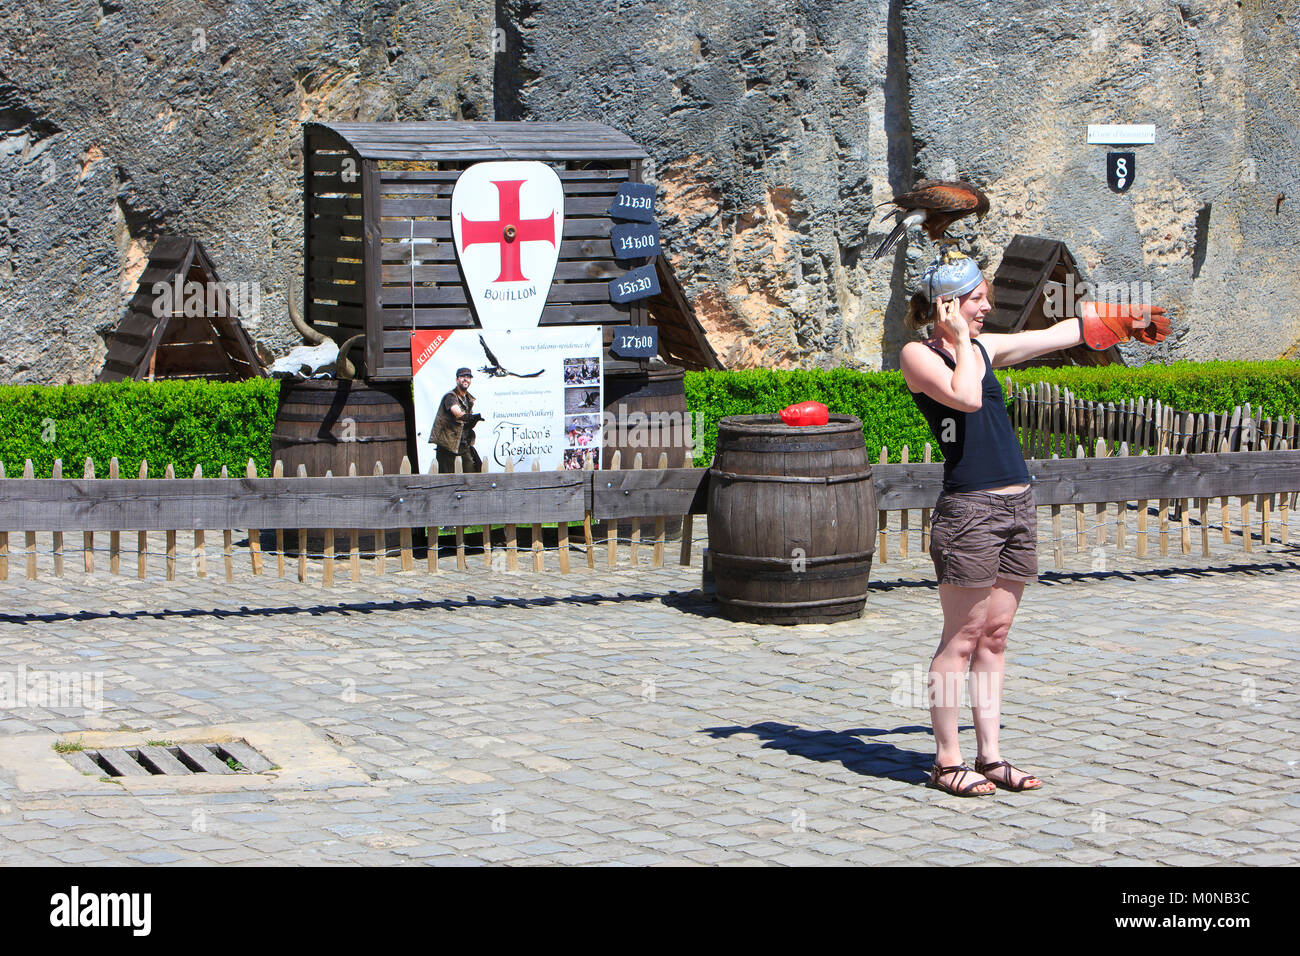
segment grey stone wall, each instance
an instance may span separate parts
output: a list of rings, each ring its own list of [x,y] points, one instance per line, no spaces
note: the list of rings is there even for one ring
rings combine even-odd
[[[1300,203],[1285,201],[1275,210],[1275,196],[1297,183],[1297,43],[1300,26],[1294,3],[1133,0],[1112,6],[1091,3],[999,4],[958,0],[908,5],[903,12],[918,177],[954,169],[986,185],[993,209],[982,225],[975,251],[995,268],[1006,242],[1018,232],[1064,239],[1094,282],[1150,281],[1156,301],[1171,310],[1175,333],[1159,347],[1127,351],[1130,362],[1152,359],[1274,358],[1295,352],[1300,340],[1300,318],[1290,304],[1300,293],[1300,254],[1294,242]],[[1105,147],[1084,145],[1087,123],[1154,123],[1157,142],[1136,148],[1137,176],[1129,192],[1117,196],[1105,184]]]
[[[99,330],[119,322],[154,239],[163,231],[189,234],[204,242],[223,280],[261,282],[261,317],[249,323],[251,334],[276,353],[300,341],[285,317],[284,275],[302,266],[301,121],[308,118],[365,119],[491,118],[491,6],[431,0],[331,4],[317,0],[241,0],[236,3],[9,0],[0,7],[0,295],[5,323],[0,333],[0,382],[93,381],[106,351]]]
[[[91,381],[103,362],[102,330],[119,320],[152,240],[163,231],[189,233],[204,241],[225,280],[262,282],[262,311],[250,331],[277,353],[298,341],[285,319],[283,275],[301,270],[301,120],[597,119],[628,133],[651,153],[669,252],[716,346],[732,365],[896,367],[906,280],[934,254],[924,239],[873,266],[869,257],[888,225],[871,222],[872,207],[922,177],[962,176],[984,186],[994,205],[968,249],[993,269],[1006,242],[1017,232],[1063,238],[1095,282],[1148,281],[1175,318],[1174,338],[1130,360],[1295,357],[1300,346],[1300,271],[1295,241],[1300,194],[1296,144],[1298,18],[1293,3],[1130,0],[1107,7],[1077,0],[1037,3],[954,0],[747,0],[497,0],[328,3],[317,0],[243,0],[237,3],[19,0],[0,9],[0,382]],[[1138,178],[1129,193],[1116,196],[1105,187],[1104,148],[1084,145],[1088,122],[1154,122],[1156,145],[1137,148]]]

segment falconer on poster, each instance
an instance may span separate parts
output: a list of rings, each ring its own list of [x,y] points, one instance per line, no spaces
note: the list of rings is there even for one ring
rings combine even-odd
[[[474,447],[475,437],[474,428],[482,420],[482,416],[473,412],[475,398],[468,390],[473,378],[471,370],[467,367],[457,369],[455,387],[447,392],[440,401],[429,442],[436,444],[436,455],[440,474],[454,472],[456,458],[461,459],[463,473],[477,473],[482,471],[481,459]]]

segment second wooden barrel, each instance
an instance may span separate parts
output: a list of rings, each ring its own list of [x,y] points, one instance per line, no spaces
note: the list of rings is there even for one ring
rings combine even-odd
[[[864,444],[861,422],[854,416],[832,415],[826,426],[787,427],[776,415],[728,416],[719,421],[715,460],[709,472],[708,515],[709,550],[718,600],[725,615],[734,620],[779,624],[821,623],[860,617],[865,605],[877,531],[878,514],[870,464]]]
[[[684,458],[691,445],[692,437],[683,383],[684,369],[655,361],[645,370],[606,374],[604,396],[606,423],[603,468],[608,468],[614,451],[620,451],[621,469],[633,468],[635,454],[642,454],[642,468],[657,468],[660,455],[667,453],[669,468],[684,468]]]
[[[329,470],[335,477],[346,477],[354,463],[359,476],[373,475],[378,461],[386,474],[398,474],[402,460],[414,447],[414,426],[409,382],[374,385],[358,380],[314,379],[281,381],[279,402],[271,444],[271,461],[282,460],[285,477],[296,477],[299,465],[304,465],[308,476],[321,477]],[[318,551],[323,541],[318,530],[308,534],[308,550]],[[340,528],[335,548],[347,548],[347,535]],[[394,544],[398,540],[396,529],[387,535]],[[416,457],[409,456],[413,467],[418,468]]]
[[[646,369],[607,373],[604,383],[605,422],[602,469],[610,469],[614,451],[620,453],[620,470],[633,469],[637,453],[645,469],[657,468],[661,455],[666,454],[668,468],[687,467],[686,458],[694,439],[684,391],[684,369],[655,360]],[[682,516],[665,516],[665,534],[669,539],[681,536]],[[616,536],[626,540],[631,533],[631,521],[618,521]],[[598,538],[610,533],[604,522],[598,522],[594,530]],[[642,535],[649,537],[652,526],[642,522]]]
[[[299,464],[305,465],[308,476],[323,476],[328,469],[336,476],[347,476],[350,465],[355,464],[359,475],[372,475],[377,461],[381,463],[386,474],[397,474],[412,434],[408,429],[409,383],[378,386],[350,379],[282,380],[272,443],[271,461],[283,460],[285,477],[296,476]]]

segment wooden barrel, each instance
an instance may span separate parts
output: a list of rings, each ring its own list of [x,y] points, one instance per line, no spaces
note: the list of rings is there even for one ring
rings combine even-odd
[[[299,463],[306,466],[308,476],[323,476],[328,469],[336,476],[346,476],[350,465],[355,464],[359,475],[373,475],[376,462],[382,463],[385,474],[396,474],[413,441],[414,431],[409,382],[375,385],[356,380],[316,379],[308,380],[282,380],[274,430],[271,438],[272,460],[283,460],[286,477],[296,476]]]
[[[620,452],[622,470],[632,467],[636,454],[641,453],[643,468],[656,468],[661,454],[668,453],[668,467],[683,468],[685,452],[690,448],[691,434],[683,383],[683,369],[654,361],[647,370],[608,374],[604,380],[606,423],[603,469],[608,467],[614,451]]]
[[[661,454],[667,453],[669,468],[684,468],[686,452],[691,448],[692,437],[683,384],[684,370],[655,360],[646,371],[610,372],[604,380],[605,423],[602,468],[610,468],[614,451],[620,452],[620,470],[632,469],[637,454],[641,453],[643,469],[657,468]],[[666,516],[665,533],[667,537],[679,537],[682,525],[681,516]],[[620,538],[628,538],[632,523],[624,520],[619,522],[617,533]],[[599,522],[594,530],[599,538],[607,533],[604,522]],[[642,536],[649,537],[653,526],[642,522]]]
[[[313,379],[309,380],[282,380],[275,424],[271,442],[271,461],[282,460],[286,477],[296,477],[300,463],[311,477],[321,477],[329,470],[335,477],[346,477],[352,464],[356,465],[358,476],[373,475],[376,462],[382,463],[384,474],[398,474],[403,457],[409,454],[413,470],[419,469],[414,451],[414,421],[409,382],[370,384],[357,380]],[[316,528],[308,536],[308,550],[318,551],[324,541]],[[346,537],[341,528],[336,540],[336,548],[346,548]],[[394,530],[388,536],[395,544],[398,532]]]
[[[858,418],[833,414],[827,426],[787,427],[776,415],[728,416],[719,421],[716,457],[709,472],[708,515],[709,550],[718,600],[725,615],[734,620],[778,624],[821,623],[860,617],[864,607],[876,538],[878,515],[871,470]]]

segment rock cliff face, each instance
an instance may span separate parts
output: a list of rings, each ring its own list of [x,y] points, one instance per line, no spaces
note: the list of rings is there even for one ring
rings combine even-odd
[[[19,0],[0,9],[0,382],[89,381],[103,364],[102,330],[119,321],[154,237],[167,230],[202,239],[225,280],[261,282],[261,314],[249,321],[253,335],[276,353],[297,342],[285,314],[283,276],[301,270],[301,120],[596,119],[627,132],[652,154],[667,248],[715,344],[730,365],[896,367],[906,283],[934,252],[923,238],[873,265],[869,257],[889,225],[871,222],[872,208],[920,178],[960,176],[984,186],[994,205],[967,249],[993,269],[1006,242],[1017,232],[1062,238],[1095,282],[1145,281],[1174,315],[1175,337],[1130,359],[1295,356],[1300,349],[1300,254],[1295,243],[1300,194],[1296,142],[1299,19],[1287,1],[1128,0],[1107,10],[1079,0],[1040,4],[962,0],[822,0],[810,3],[589,0],[382,0],[372,3],[246,0],[216,8],[200,1]],[[1137,148],[1137,181],[1121,196],[1105,186],[1105,148],[1084,145],[1088,122],[1154,122],[1157,143]]]
[[[97,331],[119,322],[155,238],[164,231],[193,235],[209,250],[223,280],[261,282],[261,315],[246,323],[252,335],[278,353],[301,341],[287,321],[283,276],[302,267],[301,121],[308,118],[357,119],[491,118],[492,9],[485,5],[428,0],[332,4],[315,0],[251,0],[215,5],[195,0],[144,3],[133,0],[17,0],[0,6],[0,294],[5,322],[0,341],[0,382],[92,381],[102,366],[106,347]]]

